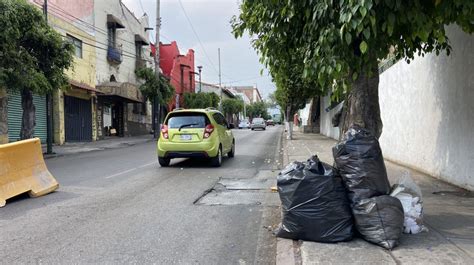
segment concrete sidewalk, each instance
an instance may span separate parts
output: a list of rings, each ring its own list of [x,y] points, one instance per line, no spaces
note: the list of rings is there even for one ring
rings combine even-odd
[[[473,193],[456,187],[427,175],[393,163],[386,160],[387,171],[392,185],[405,171],[409,171],[412,177],[422,190],[424,205],[424,221],[429,231],[414,235],[403,234],[400,244],[392,252],[357,238],[349,242],[334,244],[327,244],[303,241],[295,242],[285,239],[279,239],[277,249],[277,264],[289,264],[289,257],[297,263],[308,264],[474,264],[474,198]],[[283,140],[284,158],[284,166],[293,160],[304,161],[311,155],[317,154],[320,160],[333,165],[332,148],[337,141],[318,134],[303,134],[299,132],[294,132],[294,140]]]
[[[153,135],[141,135],[143,136],[125,137],[111,137],[106,139],[93,142],[88,142],[66,143],[63,145],[54,145],[53,150],[54,154],[49,155],[45,154],[44,157],[46,159],[61,156],[81,153],[111,149],[121,148],[154,141]],[[47,152],[46,151],[46,145],[42,145],[43,153]]]

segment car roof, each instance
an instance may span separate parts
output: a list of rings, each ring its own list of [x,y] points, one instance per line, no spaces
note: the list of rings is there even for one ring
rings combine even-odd
[[[169,113],[175,113],[192,112],[209,113],[219,113],[221,112],[216,109],[212,108],[208,108],[204,109],[176,109]]]

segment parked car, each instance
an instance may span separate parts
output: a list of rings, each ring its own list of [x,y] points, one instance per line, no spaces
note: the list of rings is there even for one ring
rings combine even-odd
[[[238,126],[238,129],[248,129],[250,128],[250,124],[248,119],[245,119],[241,120]]]
[[[266,125],[269,126],[274,126],[275,125],[273,120],[270,119],[266,121]]]
[[[265,122],[263,118],[254,118],[252,121],[251,126],[251,130],[259,129],[266,130],[266,126]]]
[[[212,165],[217,167],[221,166],[223,156],[225,153],[229,157],[234,157],[235,151],[235,140],[231,130],[235,126],[232,124],[228,124],[220,111],[210,109],[192,109],[176,110],[168,113],[162,126],[159,139],[157,145],[157,149],[159,164],[163,167],[168,167],[172,158],[202,157],[210,159]]]

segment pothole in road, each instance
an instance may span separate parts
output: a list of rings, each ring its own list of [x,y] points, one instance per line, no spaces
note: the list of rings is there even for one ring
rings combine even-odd
[[[209,190],[208,190],[193,203],[199,205],[215,206],[220,205],[250,205],[273,206],[279,206],[278,193],[271,191],[271,187],[276,184],[274,179],[258,179],[254,178],[248,179],[224,178],[220,178],[218,182]]]

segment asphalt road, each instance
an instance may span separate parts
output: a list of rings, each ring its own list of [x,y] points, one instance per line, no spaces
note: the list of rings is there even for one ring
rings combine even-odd
[[[278,223],[279,208],[259,205],[249,205],[211,206],[194,204],[206,191],[214,186],[220,177],[231,178],[255,178],[260,171],[274,170],[276,176],[279,160],[279,143],[282,127],[275,126],[264,131],[234,130],[237,151],[234,159],[225,158],[221,168],[212,168],[204,160],[173,160],[170,168],[161,168],[157,162],[154,142],[118,149],[92,152],[48,159],[47,165],[60,184],[60,189],[54,193],[38,198],[23,196],[9,200],[4,208],[0,208],[0,264],[79,264],[90,263],[113,264],[122,263],[155,264],[275,264],[276,240],[265,227]]]

